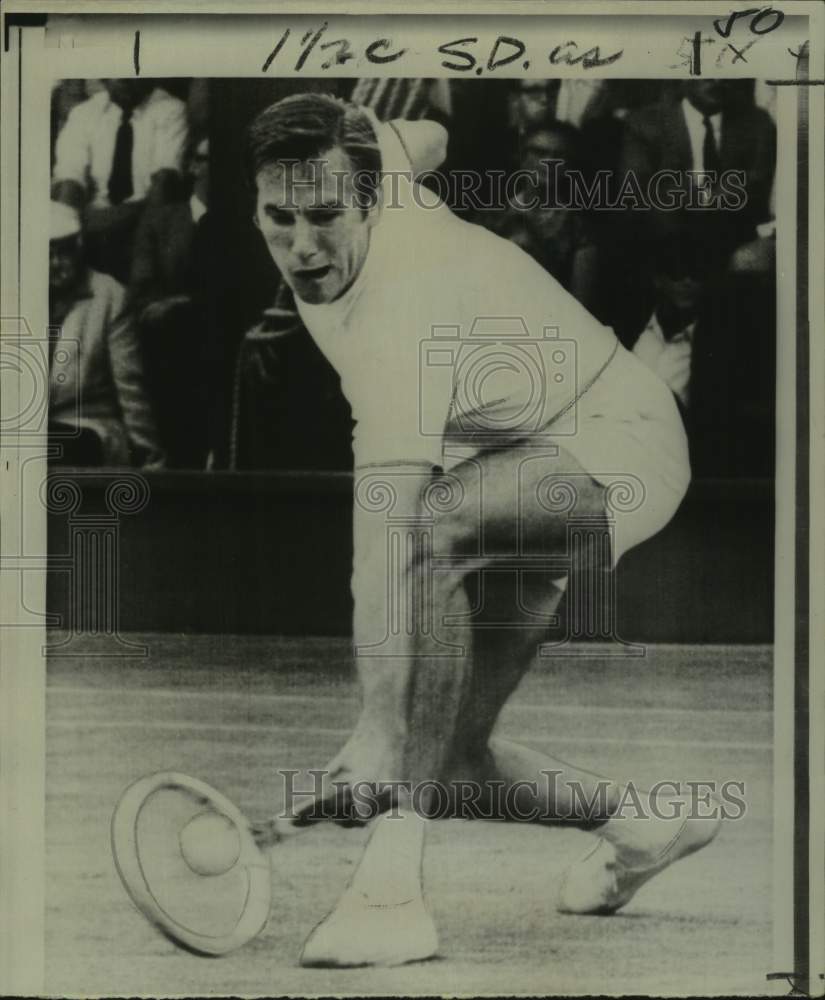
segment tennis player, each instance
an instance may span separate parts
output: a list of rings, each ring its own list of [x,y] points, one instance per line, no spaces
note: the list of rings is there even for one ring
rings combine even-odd
[[[426,817],[447,814],[470,797],[477,816],[574,822],[599,829],[598,844],[564,877],[558,909],[578,913],[613,913],[654,873],[713,839],[720,824],[674,809],[672,818],[620,814],[624,787],[491,734],[501,709],[533,661],[561,599],[574,550],[581,566],[608,573],[624,552],[666,526],[684,497],[690,477],[685,433],[670,391],[526,253],[502,238],[458,218],[422,179],[444,157],[445,131],[431,122],[379,122],[365,109],[322,94],[302,94],[280,101],[262,112],[248,130],[248,167],[256,198],[255,222],[309,332],[338,372],[354,415],[354,643],[363,704],[354,732],[334,760],[313,807],[286,823],[294,829],[326,815],[341,819],[341,802],[325,813],[334,789],[374,788],[379,809],[398,808],[408,823],[380,820],[355,878],[337,907],[308,940],[301,960],[308,965],[394,964],[434,955],[438,938],[420,900],[420,865]],[[260,845],[272,845],[285,833],[283,818],[254,828]]]

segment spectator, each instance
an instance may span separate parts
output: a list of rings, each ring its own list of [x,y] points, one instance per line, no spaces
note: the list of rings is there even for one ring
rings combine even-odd
[[[583,130],[588,123],[613,118],[621,121],[631,109],[657,100],[661,94],[661,86],[658,81],[610,79],[564,78],[549,81],[550,105],[551,116],[557,120],[567,122]]]
[[[767,271],[758,253],[755,261],[740,248],[729,263],[714,248],[716,234],[724,229],[724,221],[713,222],[689,212],[688,218],[676,216],[670,230],[653,245],[650,263],[655,300],[654,311],[633,345],[633,352],[670,386],[679,404],[688,434],[694,477],[754,477],[772,475],[775,372],[775,282],[769,266]]]
[[[549,82],[545,80],[526,79],[519,82],[512,96],[511,112],[512,124],[518,136],[523,136],[525,132],[532,128],[545,124],[553,118],[552,109],[553,99]]]
[[[177,467],[203,467],[208,449],[207,437],[208,377],[206,358],[208,338],[204,335],[210,321],[209,297],[216,255],[212,243],[212,221],[209,215],[209,139],[202,138],[191,143],[185,160],[189,195],[174,201],[148,205],[140,222],[135,241],[129,295],[136,317],[146,364],[146,374],[170,466]]]
[[[656,297],[653,313],[633,346],[633,352],[671,388],[684,414],[690,404],[690,389],[693,337],[710,276],[707,272],[707,258],[701,242],[687,234],[681,233],[663,240],[655,247],[653,255],[653,281]]]
[[[195,240],[196,233],[207,228],[206,220],[209,198],[209,139],[202,138],[191,145],[186,158],[186,187],[184,197],[149,205],[137,229],[129,287],[130,300],[141,322],[155,322],[169,309],[177,305],[190,302],[202,292],[197,271]]]
[[[151,81],[136,79],[106,79],[104,90],[96,93],[72,109],[57,139],[53,177],[53,198],[84,210],[90,262],[122,281],[128,280],[131,244],[142,207],[149,196],[163,197],[179,175],[187,133],[185,104]]]
[[[597,249],[591,235],[589,222],[584,211],[572,206],[568,172],[579,168],[579,131],[569,123],[550,121],[530,127],[523,136],[521,169],[529,172],[536,182],[526,179],[519,192],[515,204],[508,207],[503,216],[499,213],[489,214],[488,218],[494,231],[509,238],[532,256],[586,307],[593,308],[596,293]]]
[[[563,107],[557,109],[557,117],[578,125],[582,135],[582,150],[587,155],[582,165],[588,174],[592,175],[599,171],[607,171],[610,177],[610,192],[615,191],[614,179],[620,164],[620,156],[624,143],[625,123],[633,110],[661,100],[662,94],[660,85],[655,81],[603,80],[577,116],[572,113],[577,106],[573,103],[566,119]]]
[[[610,230],[600,242],[602,288],[599,295],[605,306],[596,311],[600,318],[614,328],[625,345],[630,347],[652,312],[656,294],[642,248],[678,229],[678,213],[665,207],[667,199],[690,204],[705,234],[704,241],[720,270],[737,247],[754,239],[757,225],[769,216],[768,202],[775,159],[775,128],[768,114],[753,104],[753,93],[740,86],[743,81],[693,80],[676,87],[664,87],[660,101],[633,109],[625,119],[616,186],[633,181],[645,199],[642,210],[627,209],[622,218],[612,217]],[[744,175],[744,196],[732,188],[734,197],[743,200],[739,207],[723,210],[713,205],[714,187],[697,175],[708,171],[718,178],[731,170]]]
[[[50,432],[64,439],[64,461],[75,464],[162,466],[164,457],[159,446],[152,412],[144,393],[142,363],[138,341],[124,306],[125,292],[112,277],[98,273],[86,265],[79,212],[61,203],[51,202],[49,277],[50,364]]]
[[[631,113],[627,120],[621,168],[623,173],[633,171],[644,189],[656,171],[677,171],[678,179],[671,184],[686,190],[694,180],[691,172],[711,172],[717,175],[734,170],[744,172],[746,201],[741,209],[728,212],[727,251],[754,237],[756,225],[769,217],[768,204],[775,164],[775,127],[768,113],[754,104],[751,90],[749,100],[737,81],[711,80],[685,82],[680,94]]]
[[[51,153],[50,170],[54,170],[55,156],[55,149],[57,138],[73,108],[87,99],[88,95],[86,81],[78,79],[67,80],[56,80],[52,82],[50,117],[50,149]]]

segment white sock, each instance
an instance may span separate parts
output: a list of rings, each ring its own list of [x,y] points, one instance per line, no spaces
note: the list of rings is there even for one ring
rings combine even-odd
[[[400,905],[422,896],[421,874],[425,832],[427,821],[412,811],[403,811],[396,815],[389,814],[378,819],[347,892],[357,896],[367,905],[376,907]]]

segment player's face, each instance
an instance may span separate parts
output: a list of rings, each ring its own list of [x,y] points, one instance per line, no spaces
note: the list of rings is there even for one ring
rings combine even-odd
[[[330,303],[340,297],[355,281],[364,264],[369,247],[370,232],[378,217],[377,206],[365,211],[358,203],[351,162],[343,150],[336,147],[319,160],[293,164],[274,163],[263,168],[256,176],[257,200],[255,220],[265,240],[273,261],[296,296],[308,304]]]

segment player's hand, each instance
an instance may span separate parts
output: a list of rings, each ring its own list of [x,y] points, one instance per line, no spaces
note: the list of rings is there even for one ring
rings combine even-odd
[[[255,842],[259,849],[264,850],[271,848],[280,842],[284,838],[280,826],[282,822],[278,817],[273,817],[265,820],[250,822],[249,827],[250,832]]]

